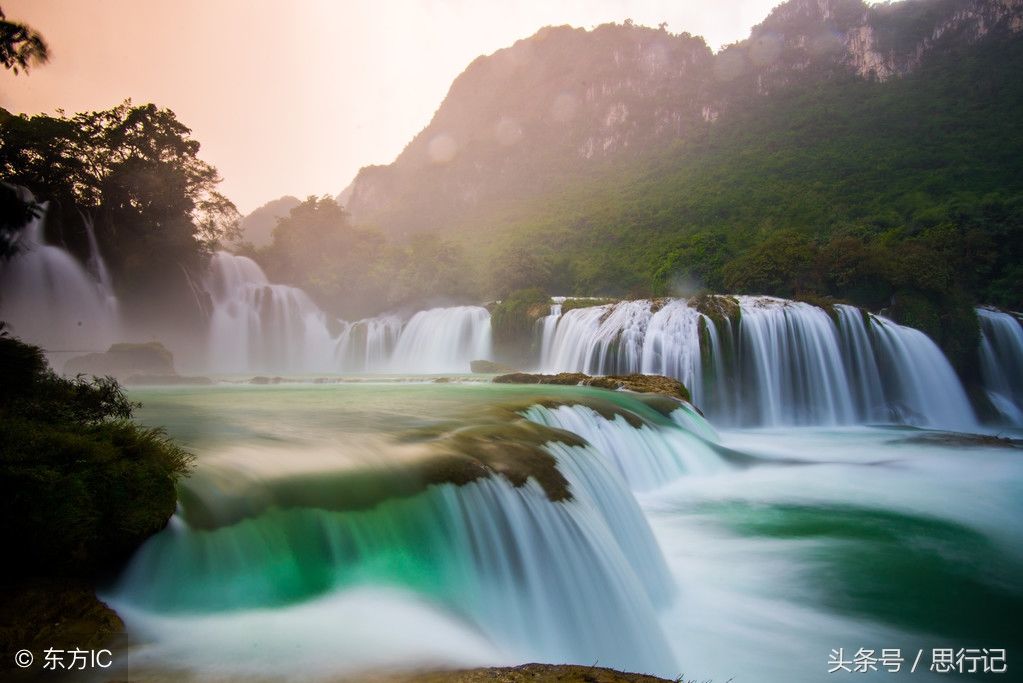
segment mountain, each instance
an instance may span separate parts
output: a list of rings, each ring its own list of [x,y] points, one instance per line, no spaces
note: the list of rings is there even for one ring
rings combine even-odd
[[[495,215],[521,211],[524,203],[608,173],[685,141],[699,140],[769,98],[796,89],[839,83],[885,83],[912,75],[937,58],[986,42],[1017,37],[1023,29],[1023,3],[1019,0],[915,0],[870,6],[859,0],[792,0],[776,8],[746,39],[713,54],[701,38],[633,25],[604,25],[590,31],[565,26],[544,28],[533,36],[473,62],[454,82],[429,125],[417,135],[391,165],[363,168],[343,195],[354,220],[397,235],[462,227],[476,235],[489,228]]]
[[[250,243],[257,247],[265,246],[272,241],[272,232],[279,218],[287,217],[292,209],[301,204],[300,200],[292,196],[284,196],[277,199],[270,201],[243,217],[240,223],[242,234],[242,240]]]

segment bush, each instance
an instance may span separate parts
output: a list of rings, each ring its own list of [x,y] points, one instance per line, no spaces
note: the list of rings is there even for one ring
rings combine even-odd
[[[91,576],[118,565],[149,536],[163,528],[176,507],[175,481],[188,471],[192,456],[173,444],[161,430],[144,428],[131,421],[132,405],[113,378],[68,379],[57,376],[47,365],[41,350],[0,333],[0,420],[5,428],[0,433],[0,541],[10,552],[0,574],[7,581],[42,576]]]

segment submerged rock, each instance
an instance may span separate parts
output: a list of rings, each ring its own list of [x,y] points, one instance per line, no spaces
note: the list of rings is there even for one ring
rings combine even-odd
[[[173,376],[177,374],[174,367],[173,354],[159,342],[148,342],[144,343],[119,343],[111,345],[107,351],[102,353],[93,353],[73,358],[67,361],[64,367],[64,375],[77,375],[112,376],[122,380],[135,375],[150,376]]]
[[[492,382],[510,384],[541,384],[587,386],[616,390],[622,389],[639,393],[649,393],[658,394],[686,402],[692,401],[690,393],[683,383],[676,379],[660,375],[646,375],[642,374],[622,375],[592,376],[576,372],[567,372],[555,374],[513,373],[495,377]]]

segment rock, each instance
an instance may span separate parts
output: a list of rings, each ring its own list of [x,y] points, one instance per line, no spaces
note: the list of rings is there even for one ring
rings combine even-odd
[[[106,352],[89,354],[69,359],[64,367],[64,375],[76,375],[81,374],[99,376],[112,376],[119,379],[125,379],[134,375],[157,376],[176,376],[172,353],[159,342],[113,344]]]
[[[139,374],[128,377],[124,384],[138,386],[164,386],[187,385],[210,385],[214,383],[210,378],[202,376],[182,376],[174,374],[170,375],[154,375]]]
[[[251,384],[258,385],[281,384],[284,380],[282,377],[278,376],[273,377],[261,376],[254,376],[249,382]]]
[[[666,679],[642,674],[621,672],[602,667],[592,666],[539,664],[534,663],[513,667],[495,667],[453,671],[415,672],[384,674],[377,677],[364,675],[359,678],[362,683],[545,683],[671,683]]]
[[[97,649],[108,646],[110,638],[123,631],[124,624],[115,612],[98,599],[90,582],[79,579],[58,577],[54,578],[37,578],[4,587],[4,599],[0,605],[0,646],[6,654],[22,649],[27,649],[35,654],[38,663],[45,648],[69,650],[74,648]],[[0,663],[0,672],[14,668],[12,659]]]
[[[517,372],[517,369],[492,360],[472,360],[470,363],[470,369],[472,373],[483,374],[504,374]]]
[[[561,373],[553,375],[526,373],[511,373],[493,378],[494,383],[523,384],[542,384],[588,386],[616,390],[623,389],[639,393],[654,393],[687,402],[691,401],[690,393],[683,383],[675,379],[659,375],[636,374],[620,376],[615,375],[603,376],[590,376],[583,373]]]

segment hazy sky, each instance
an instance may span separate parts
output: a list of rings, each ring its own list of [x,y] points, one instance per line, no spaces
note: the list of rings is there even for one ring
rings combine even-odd
[[[202,144],[201,157],[217,166],[224,177],[223,189],[243,213],[282,195],[335,194],[345,187],[362,165],[389,163],[430,119],[453,80],[476,56],[493,52],[548,25],[567,24],[586,27],[628,18],[651,27],[666,21],[671,32],[688,31],[705,37],[713,48],[741,39],[781,0],[304,0],[0,0],[9,19],[29,22],[50,42],[52,61],[26,75],[0,74],[0,107],[22,113],[105,109],[129,97],[138,103],[151,101],[174,110]]]

